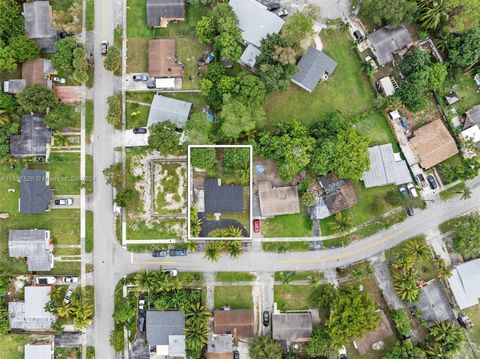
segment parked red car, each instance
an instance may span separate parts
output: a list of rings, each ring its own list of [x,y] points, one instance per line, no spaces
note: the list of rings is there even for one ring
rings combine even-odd
[[[254,229],[254,233],[259,233],[260,231],[260,220],[258,219],[254,219],[253,224]]]

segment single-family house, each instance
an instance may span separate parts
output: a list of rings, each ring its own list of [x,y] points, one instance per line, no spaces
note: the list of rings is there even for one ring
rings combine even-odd
[[[216,310],[214,313],[214,334],[231,334],[235,339],[242,338],[249,338],[254,336],[254,315],[253,310]]]
[[[159,122],[162,122],[168,120],[176,124],[177,128],[181,128],[185,125],[187,121],[192,107],[192,103],[179,100],[173,98],[167,97],[160,95],[155,95],[152,102],[150,109],[147,125],[149,127]]]
[[[352,207],[357,204],[358,200],[354,189],[351,183],[347,180],[338,178],[335,174],[331,173],[319,178],[319,181],[323,191],[322,197],[331,216],[332,215]]]
[[[41,214],[46,212],[52,197],[52,191],[49,185],[49,175],[47,171],[41,170],[22,170],[20,174],[20,213],[33,214]]]
[[[184,331],[185,325],[185,316],[183,312],[177,311],[147,311],[146,316],[146,337],[150,350],[149,349],[151,359],[170,358],[186,358],[185,339]]]
[[[300,204],[297,186],[273,187],[272,183],[267,181],[257,184],[260,210],[262,217],[272,217],[276,215],[292,214],[300,212]]]
[[[430,322],[451,321],[455,321],[456,317],[450,305],[442,284],[437,280],[432,280],[422,287],[419,300],[416,304],[417,309],[421,312],[422,318]]]
[[[376,146],[368,148],[368,152],[370,161],[370,169],[364,173],[363,178],[364,184],[366,188],[382,186],[390,184],[400,185],[411,182],[411,176],[406,161],[401,159],[400,153],[394,153],[393,150],[392,143]]]
[[[55,320],[55,316],[51,313],[45,310],[45,306],[50,300],[51,286],[26,286],[24,289],[24,301],[12,302],[8,303],[9,320],[11,328],[15,330],[28,332],[35,331],[51,331],[51,326]]]
[[[54,133],[44,125],[44,115],[23,115],[21,121],[21,133],[18,135],[10,135],[10,154],[15,157],[46,156],[50,149]]]
[[[55,71],[53,67],[52,63],[49,59],[40,58],[25,62],[22,65],[22,78],[26,81],[26,85],[32,85],[34,84],[41,85],[50,89],[52,88],[52,82],[50,77]]]
[[[216,178],[208,178],[204,180],[204,208],[206,213],[241,213],[244,211],[243,198],[243,187],[239,185],[221,185],[221,180]]]
[[[272,12],[268,11],[266,6],[255,0],[230,0],[229,4],[232,8],[238,19],[237,26],[240,29],[244,43],[247,47],[244,53],[241,57],[241,63],[247,66],[254,67],[256,60],[256,56],[260,53],[252,47],[259,48],[260,46],[261,40],[267,36],[267,35],[279,33],[284,24],[284,20]]]
[[[27,359],[53,359],[54,357],[54,347],[53,342],[49,344],[28,344],[24,346],[24,358]]]
[[[309,92],[312,92],[320,81],[325,80],[335,71],[337,64],[334,60],[321,51],[311,47],[309,47],[305,54],[301,58],[297,65],[300,71],[295,74],[292,79],[292,82]]]
[[[274,313],[272,316],[272,335],[273,339],[278,340],[285,344],[287,347],[294,343],[304,343],[309,341],[312,335],[313,325],[312,316],[310,312],[305,313]]]
[[[371,48],[373,53],[376,57],[377,60],[380,65],[384,65],[392,62],[394,58],[393,55],[401,50],[409,47],[413,42],[412,38],[406,26],[402,25],[399,27],[394,29],[387,27],[383,27],[367,36],[367,41]]]
[[[452,275],[448,280],[449,285],[457,303],[458,307],[462,310],[479,304],[480,296],[480,259],[475,259],[456,266],[452,271]]]
[[[232,334],[210,334],[208,338],[207,348],[207,352],[206,359],[231,359],[233,356],[233,338]]]
[[[169,22],[176,21],[185,21],[185,0],[146,0],[146,6],[147,22],[149,27],[159,27],[164,28],[168,26]]]
[[[151,78],[169,78],[173,80],[176,78],[182,78],[184,71],[184,67],[181,63],[177,61],[176,54],[176,41],[173,39],[157,39],[148,41],[148,73]]]
[[[10,79],[12,80],[8,80],[4,81],[3,90],[4,92],[12,94],[16,94],[22,91],[26,86],[26,80],[24,79]]]
[[[379,319],[377,327],[374,331],[367,332],[363,337],[354,341],[354,345],[360,355],[365,355],[369,352],[373,345],[382,341],[394,335],[393,331],[389,322],[382,309],[379,313]]]
[[[440,119],[437,119],[422,127],[414,131],[413,136],[408,143],[410,147],[418,159],[421,167],[425,169],[428,169],[442,162],[458,153],[458,149],[454,140],[448,130]]]
[[[54,52],[55,50],[54,45],[57,40],[57,32],[53,26],[52,9],[48,1],[40,1],[27,2],[23,3],[23,13],[25,20],[25,25],[26,35],[38,45],[42,52]]]
[[[28,271],[50,271],[53,267],[54,263],[53,254],[53,243],[50,238],[50,230],[35,230],[10,230],[9,233],[8,243],[9,255],[11,257],[27,257]]]

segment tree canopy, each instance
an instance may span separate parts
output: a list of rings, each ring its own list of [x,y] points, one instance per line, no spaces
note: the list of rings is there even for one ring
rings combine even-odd
[[[360,9],[360,16],[372,21],[376,26],[387,25],[395,28],[404,22],[412,22],[417,11],[417,3],[413,0],[397,0],[393,1],[389,0],[363,0]]]
[[[471,215],[464,218],[460,223],[456,225],[453,231],[453,246],[456,251],[465,259],[470,259],[480,257],[480,217],[475,215]]]
[[[200,169],[207,170],[214,169],[216,164],[216,149],[212,147],[201,147],[195,148],[195,147],[190,149],[190,161],[191,165],[195,167]]]
[[[24,27],[24,18],[22,14],[22,9],[20,3],[15,0],[2,0],[0,3],[0,40],[2,40],[6,43],[11,38],[18,36],[24,35],[25,28]]]
[[[250,343],[249,348],[249,354],[251,358],[260,359],[281,359],[283,350],[281,343],[275,340],[268,336],[258,336],[253,339]]]
[[[20,36],[9,38],[9,46],[13,51],[15,55],[16,62],[25,62],[37,58],[40,54],[40,50],[37,44],[31,40],[25,35],[20,35]]]
[[[480,60],[480,28],[473,28],[463,33],[452,34],[448,44],[448,50],[449,62],[455,66],[465,68],[473,65]]]
[[[181,134],[176,131],[176,125],[172,122],[167,120],[162,122],[157,123],[149,127],[149,146],[159,151],[164,155],[177,155],[181,153],[183,149],[183,147],[180,143]]]
[[[120,49],[114,46],[113,46],[109,48],[107,55],[104,60],[104,66],[106,70],[111,71],[116,71],[120,68],[122,61],[122,57]]]
[[[307,346],[307,352],[310,357],[314,358],[327,356],[328,352],[331,347],[331,339],[327,329],[325,326],[317,326],[313,328],[312,337]]]
[[[49,108],[55,106],[57,102],[57,98],[53,92],[45,87],[40,85],[35,84],[30,86],[25,87],[21,92],[17,94],[17,101],[20,108],[23,112],[27,113],[34,112],[34,113],[45,112]]]
[[[405,340],[405,341],[394,344],[396,345],[390,349],[386,355],[386,359],[426,359],[426,354],[424,350],[420,348],[413,344],[411,340]]]
[[[207,115],[200,113],[193,113],[188,120],[185,128],[186,132],[187,142],[190,144],[195,144],[200,145],[211,144],[212,142],[209,137],[209,135],[212,129],[212,123],[207,120]]]

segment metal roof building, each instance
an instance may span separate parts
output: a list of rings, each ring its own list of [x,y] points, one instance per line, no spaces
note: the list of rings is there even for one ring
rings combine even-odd
[[[57,31],[53,28],[52,17],[52,9],[48,1],[35,1],[31,2],[25,2],[23,5],[23,12],[25,20],[25,28],[27,36],[39,46],[42,52],[54,52],[55,50],[54,45],[57,39]]]
[[[392,144],[386,144],[384,145],[376,146],[368,148],[370,163],[370,170],[364,173],[363,180],[366,188],[382,186],[389,184],[394,184],[399,185],[411,182],[411,176],[406,161],[395,158],[395,154],[393,150]]]
[[[50,231],[46,230],[10,230],[8,242],[9,254],[10,257],[27,257],[28,271],[50,271],[53,266],[53,257],[50,242]]]
[[[480,259],[476,259],[457,266],[453,269],[452,275],[448,280],[449,284],[459,308],[462,309],[468,308],[479,304],[480,294]]]
[[[45,213],[48,208],[52,195],[52,191],[48,184],[48,172],[41,170],[23,170],[20,175],[20,213],[36,214]]]
[[[309,92],[312,92],[320,81],[327,78],[333,73],[336,68],[337,64],[334,60],[322,52],[310,46],[306,53],[302,57],[297,65],[300,71],[295,74],[291,81]]]
[[[215,179],[209,178],[204,180],[204,191],[205,213],[240,213],[244,211],[243,200],[243,188],[239,185],[234,185],[222,186],[220,183],[220,179]]]
[[[192,105],[192,103],[187,102],[167,97],[160,95],[155,95],[152,102],[147,123],[147,127],[149,127],[156,123],[161,122],[168,120],[176,124],[177,127],[180,128],[184,126],[188,119],[189,115]]]
[[[367,36],[367,38],[372,48],[372,51],[376,57],[380,65],[384,65],[393,61],[393,54],[404,48],[408,47],[413,41],[409,32],[405,25],[401,25],[399,28],[393,29],[387,27],[383,27]]]
[[[10,154],[15,157],[36,156],[46,156],[48,147],[51,143],[54,132],[45,126],[44,120],[44,116],[34,115],[23,115],[21,122],[21,134],[10,136]]]
[[[45,306],[50,300],[51,286],[25,286],[24,302],[9,302],[8,308],[9,312],[9,322],[12,329],[21,329],[27,331],[47,331],[51,330],[51,325],[54,321],[55,317],[52,313],[45,311]]]
[[[54,352],[53,348],[51,344],[28,344],[24,346],[24,358],[27,359],[53,359],[54,357]]]

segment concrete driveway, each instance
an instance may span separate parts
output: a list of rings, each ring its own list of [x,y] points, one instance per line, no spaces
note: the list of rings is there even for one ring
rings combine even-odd
[[[80,208],[80,195],[54,195],[52,201],[50,205],[50,209],[76,209]],[[55,205],[55,200],[57,200],[58,199],[73,199],[73,204],[71,205]]]
[[[349,15],[350,11],[351,1],[349,0],[280,0],[279,3],[291,14],[295,12],[301,11],[306,5],[311,4],[315,4],[321,7],[321,23],[325,23],[326,19],[335,19],[342,18]]]

